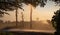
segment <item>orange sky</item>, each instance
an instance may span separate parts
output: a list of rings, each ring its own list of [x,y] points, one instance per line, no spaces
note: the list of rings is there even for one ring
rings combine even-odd
[[[51,20],[52,16],[53,16],[54,12],[60,8],[59,6],[54,6],[56,5],[52,2],[48,2],[46,6],[44,7],[43,8],[38,6],[37,8],[33,8],[33,20],[36,20],[36,18],[39,18],[39,20],[48,20],[46,19]],[[19,11],[18,16],[18,21],[22,20],[21,19],[21,12],[25,13],[24,14],[24,19],[25,21],[29,21],[30,15],[30,6],[28,5],[24,5],[23,9],[24,7],[24,11],[20,10],[19,8],[18,13]],[[10,17],[9,15],[5,15],[3,18],[3,20],[8,20],[15,21],[15,12],[8,12],[10,13]]]

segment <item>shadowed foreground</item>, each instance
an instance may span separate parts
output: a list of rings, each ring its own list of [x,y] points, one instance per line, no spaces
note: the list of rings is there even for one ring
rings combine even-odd
[[[50,31],[38,30],[33,30],[29,29],[31,30],[25,29],[7,29],[9,30],[4,30],[0,32],[0,35],[54,35],[54,31]]]
[[[5,32],[4,34],[4,32],[0,34],[1,35],[55,35],[51,33],[47,33],[37,32]]]
[[[10,23],[10,22],[7,23],[0,23],[0,35],[53,35],[54,30],[52,26],[49,24],[45,24],[41,22],[33,22],[32,25],[32,31],[30,28],[30,23],[28,22],[24,22],[23,24],[19,22],[18,23],[17,29],[15,23],[15,22]],[[23,30],[22,31],[22,29],[23,29]],[[27,31],[27,29],[28,29],[28,30]],[[42,31],[43,30],[45,31]]]

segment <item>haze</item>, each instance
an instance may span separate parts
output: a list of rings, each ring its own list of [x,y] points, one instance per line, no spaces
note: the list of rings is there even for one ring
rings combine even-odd
[[[60,8],[59,6],[55,6],[54,2],[50,1],[48,1],[47,5],[44,6],[46,7],[41,7],[37,6],[36,8],[33,8],[33,17],[32,17],[35,22],[38,17],[39,19],[40,20],[51,20],[53,15],[54,15],[54,12]],[[23,11],[19,9],[18,10],[18,21],[21,21],[21,12],[25,13],[24,14],[24,20],[26,21],[30,21],[30,6],[29,5],[25,5],[23,6],[24,10],[25,11]],[[11,12],[13,11],[7,13],[10,13],[10,15],[4,15],[3,19],[2,17],[1,19],[5,20],[3,21],[9,21],[7,20],[14,21],[15,21],[15,12]]]

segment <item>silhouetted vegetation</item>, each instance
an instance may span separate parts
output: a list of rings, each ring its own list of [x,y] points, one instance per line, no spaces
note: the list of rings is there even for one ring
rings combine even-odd
[[[55,27],[57,30],[56,26],[57,28],[57,23],[59,26],[60,20],[60,9],[55,12],[53,13],[56,14],[52,17],[52,21],[53,27]]]
[[[52,18],[52,23],[54,28],[56,29],[57,33],[60,33],[60,9],[55,12],[53,13],[55,14]]]
[[[22,6],[23,4],[22,3],[26,4],[26,5],[30,4],[34,7],[38,6],[39,5],[43,7],[45,7],[43,6],[47,3],[44,3],[48,1],[46,0],[18,0],[18,4],[16,0],[0,0],[0,14],[6,14],[10,15],[5,11],[12,11],[16,9],[16,7],[22,9],[23,9]],[[51,0],[57,3],[58,5],[60,2],[60,0]],[[16,5],[16,3],[17,3],[17,4]]]
[[[17,0],[17,1],[16,0],[0,0],[0,14],[8,14],[9,15],[8,13],[6,13],[6,11],[13,11],[13,10],[16,10],[16,8],[24,9],[22,7],[23,4],[22,3],[26,4],[26,5],[31,4],[33,7],[36,7],[37,6],[40,5],[41,7],[44,7],[44,5],[46,5],[47,0]],[[60,0],[53,0],[55,2],[59,4]],[[32,12],[31,12],[31,17],[32,17]],[[16,12],[16,16],[17,16],[17,12]],[[17,18],[16,19],[17,20]],[[31,19],[32,20],[32,18]],[[59,2],[58,1],[59,1]],[[0,15],[1,16],[1,15]],[[3,16],[3,15],[2,15]]]
[[[0,0],[0,16],[4,16],[2,15],[6,14],[10,15],[5,11],[11,11],[16,10],[16,7],[22,9],[22,5],[21,2],[19,2],[21,1],[17,2],[21,4],[16,4],[16,1],[14,0]]]
[[[16,7],[21,8],[19,9],[23,9],[20,7],[22,7],[21,2],[18,3],[21,3],[16,5],[16,1],[14,0],[0,0],[0,10],[1,12],[6,11],[11,11],[15,10]]]
[[[16,10],[16,23],[19,23],[17,22],[17,18],[18,16],[17,16],[17,10],[19,7],[20,9],[24,9],[22,7],[23,4],[22,3],[24,3],[24,4],[28,5],[28,4],[31,4],[32,6],[35,7],[37,6],[40,5],[41,7],[44,7],[46,4],[47,3],[47,0],[19,0],[17,1],[17,0],[0,0],[0,17],[2,17],[4,14],[8,14],[9,15],[6,11],[13,11],[13,10]],[[58,14],[55,13],[57,15],[53,16],[54,19],[52,19],[52,23],[55,23],[53,25],[56,28],[56,22],[58,24],[58,30],[60,29],[59,27],[59,24],[60,23],[59,20],[60,18],[59,15],[60,15],[60,13],[58,12]],[[60,0],[52,0],[57,3],[57,4],[60,5],[59,3],[60,3]],[[32,7],[31,7],[31,13],[30,13],[31,16],[30,16],[30,18],[32,22]],[[10,22],[6,22],[6,23],[10,23]],[[58,10],[59,11],[59,10]],[[56,17],[56,18],[55,18]],[[49,22],[49,21],[48,21]]]

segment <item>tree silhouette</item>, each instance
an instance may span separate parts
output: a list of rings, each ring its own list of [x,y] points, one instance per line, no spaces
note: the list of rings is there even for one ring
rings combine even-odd
[[[22,21],[21,21],[23,25],[22,27],[24,27],[24,15],[22,11],[21,14]]]
[[[20,8],[21,10],[22,8],[22,7],[21,3],[19,2],[21,4],[17,4],[16,6],[16,1],[14,0],[15,1],[9,0],[0,0],[0,14],[6,14],[10,15],[5,11],[11,11],[15,10],[16,7]]]
[[[43,3],[47,1],[45,0],[46,1],[42,0],[22,0],[23,3],[27,5],[31,4],[30,5],[30,28],[32,28],[32,7],[35,7],[39,5],[42,7],[45,7],[43,6],[47,3]]]
[[[43,7],[46,5],[47,1],[48,0],[22,0],[23,3],[27,5],[30,4],[30,9],[31,7],[30,12],[30,26],[32,29],[32,7],[37,7],[39,4],[42,8]],[[51,0],[49,1],[53,1],[57,3],[58,5],[60,2],[60,0]],[[58,1],[59,1],[59,2],[58,3]]]
[[[0,0],[0,11],[3,15],[4,13],[6,14],[6,13],[5,13],[6,11],[13,11],[13,10],[16,10],[16,23],[17,23],[17,11],[19,7],[20,9],[24,9],[22,8],[22,3],[23,3],[27,5],[30,4],[31,6],[30,20],[32,22],[32,5],[34,7],[38,6],[39,4],[41,7],[44,7],[45,4],[46,4],[47,0]],[[55,2],[58,4],[60,3],[60,0],[51,0]],[[7,14],[9,14],[7,13]],[[5,12],[4,12],[5,11]]]
[[[44,2],[48,1],[46,0],[22,0],[23,3],[27,5],[30,4],[34,7],[38,6],[40,3],[40,6],[44,6],[46,4]]]
[[[52,22],[53,26],[59,34],[60,28],[60,9],[55,12],[53,13],[55,14],[52,18]]]
[[[17,24],[17,10],[18,8],[23,9],[22,6],[22,5],[20,1],[18,2],[15,0],[0,0],[0,17],[1,17],[5,14],[6,14],[10,15],[5,11],[11,11],[16,10],[16,26]]]

